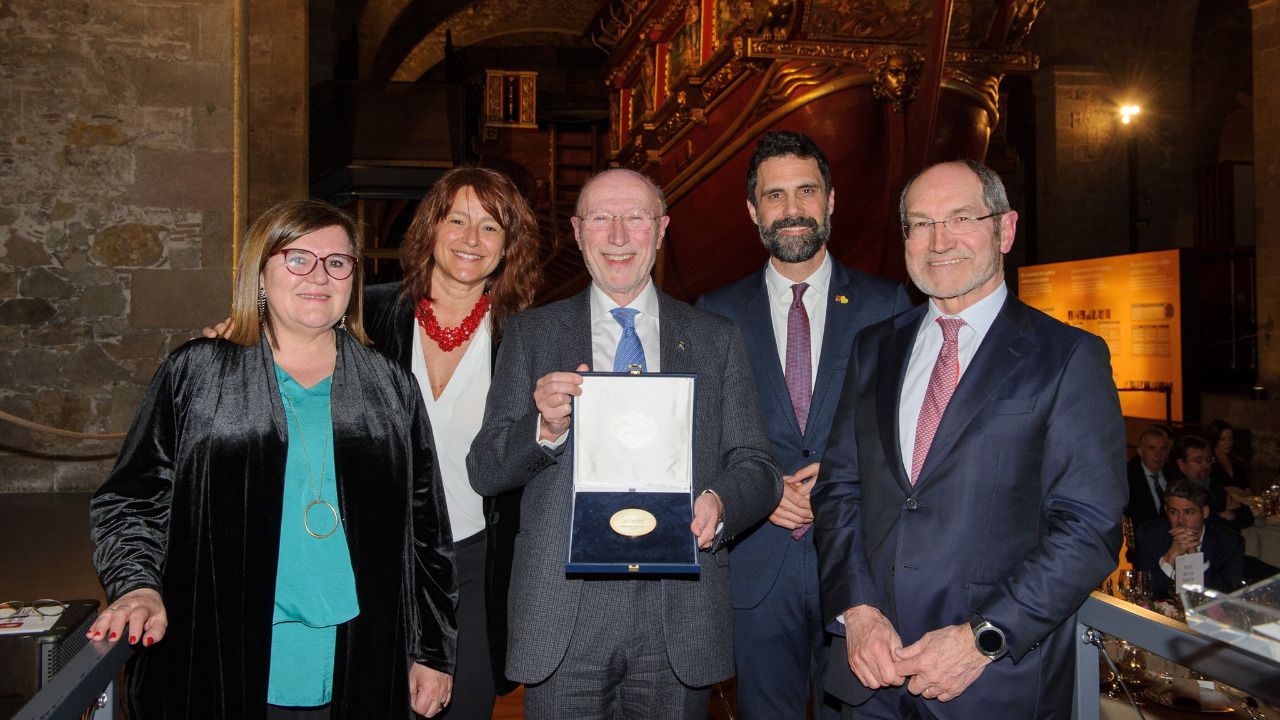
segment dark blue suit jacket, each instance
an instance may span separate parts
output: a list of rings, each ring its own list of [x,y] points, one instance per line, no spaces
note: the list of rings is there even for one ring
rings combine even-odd
[[[776,345],[763,269],[739,281],[706,294],[697,301],[698,306],[733,320],[740,329],[757,387],[765,430],[775,458],[786,475],[821,459],[827,445],[829,432],[848,364],[854,336],[865,327],[910,308],[910,301],[900,284],[833,263],[823,337],[806,431],[802,437],[792,407]],[[740,536],[730,551],[735,568],[730,578],[734,608],[750,608],[759,604],[774,584],[788,544],[793,542],[789,531],[765,520],[750,532]]]
[[[1006,631],[1009,655],[989,665],[961,696],[946,703],[926,701],[937,718],[1057,717],[1071,706],[1073,643],[1071,618],[1088,594],[1115,568],[1121,541],[1122,510],[1127,500],[1124,428],[1105,343],[1097,337],[1054,320],[1010,295],[954,391],[915,487],[909,483],[899,448],[898,411],[905,371],[925,305],[869,328],[859,335],[813,500],[825,615],[833,619],[851,606],[866,604],[881,610],[909,645],[929,631],[983,617]],[[834,643],[826,690],[854,705],[871,695],[849,671],[843,643]]]

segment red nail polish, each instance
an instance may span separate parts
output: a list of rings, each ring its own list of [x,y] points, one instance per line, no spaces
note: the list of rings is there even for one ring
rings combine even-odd
[[[137,637],[134,635],[130,635],[129,638],[129,643],[134,645],[137,641]]]
[[[110,633],[109,638],[111,640],[116,640],[119,634],[114,631]]]
[[[154,639],[150,637],[146,637],[144,640],[144,646],[149,647],[154,643]]]

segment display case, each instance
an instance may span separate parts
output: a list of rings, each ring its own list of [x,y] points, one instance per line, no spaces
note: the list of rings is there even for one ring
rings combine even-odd
[[[566,562],[567,573],[637,573],[698,574],[697,542],[690,530],[693,500],[695,396],[696,376],[681,374],[643,374],[583,373],[582,393],[573,400],[572,447],[573,506]]]

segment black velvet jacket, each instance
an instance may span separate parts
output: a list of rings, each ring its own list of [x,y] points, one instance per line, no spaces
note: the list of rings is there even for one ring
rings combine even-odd
[[[517,490],[484,499],[484,511],[486,527],[486,557],[485,590],[490,659],[498,694],[506,694],[519,685],[505,678],[505,660],[507,645],[507,619],[508,595],[514,552],[515,537],[518,531],[521,491]],[[413,333],[416,327],[413,305],[402,297],[400,283],[366,286],[363,301],[364,327],[375,346],[410,372],[412,367]],[[497,346],[496,339],[491,352],[496,360]]]
[[[265,714],[287,439],[286,423],[268,344],[244,348],[225,341],[199,339],[180,347],[158,369],[110,476],[91,502],[91,519],[96,547],[94,560],[109,600],[138,587],[159,589],[170,619],[166,636],[151,648],[140,650],[128,675],[130,718],[185,717],[262,718]],[[452,544],[427,414],[411,375],[339,330],[331,399],[339,509],[344,521],[360,606],[359,616],[341,626],[337,637],[332,708],[333,718],[410,718],[408,672],[411,659],[445,672],[453,671],[456,637],[453,609],[456,596]]]

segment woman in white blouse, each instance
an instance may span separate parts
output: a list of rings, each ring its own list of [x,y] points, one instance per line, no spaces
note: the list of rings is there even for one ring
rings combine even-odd
[[[399,252],[405,278],[399,283],[366,287],[363,323],[375,347],[414,372],[430,417],[443,480],[458,569],[458,649],[452,701],[441,716],[449,720],[490,719],[496,695],[516,687],[504,677],[507,595],[520,501],[518,492],[484,499],[472,490],[464,461],[482,420],[496,351],[506,318],[530,305],[541,280],[536,221],[526,200],[507,176],[491,169],[455,168],[440,178],[420,204]]]

